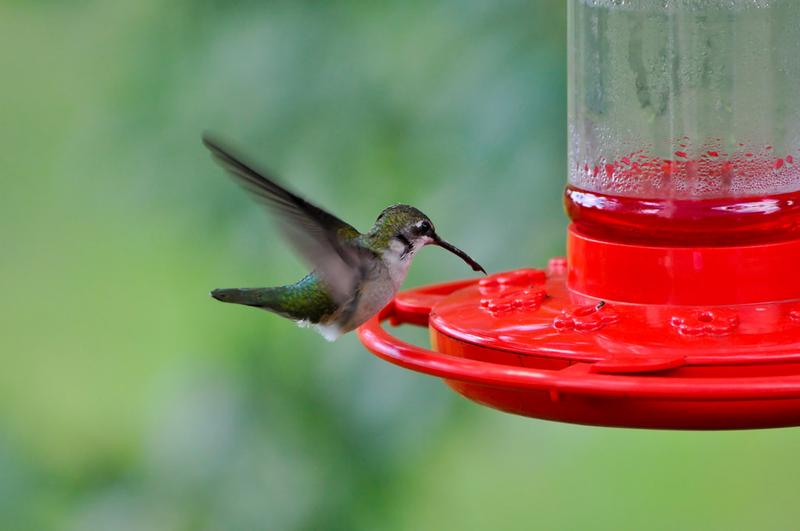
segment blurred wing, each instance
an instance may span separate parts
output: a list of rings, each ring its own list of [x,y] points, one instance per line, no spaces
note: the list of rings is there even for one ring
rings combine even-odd
[[[363,250],[347,242],[359,235],[357,230],[334,215],[312,204],[281,186],[264,172],[257,171],[220,145],[216,140],[204,134],[203,142],[218,162],[263,203],[268,207],[278,220],[286,240],[321,278],[329,288],[335,300],[340,303],[346,302],[353,294],[362,273]]]

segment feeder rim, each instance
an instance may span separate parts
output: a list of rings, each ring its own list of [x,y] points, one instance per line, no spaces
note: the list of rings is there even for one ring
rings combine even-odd
[[[358,329],[359,337],[368,350],[384,360],[402,367],[449,380],[496,387],[526,390],[539,390],[556,394],[560,392],[612,397],[630,397],[656,399],[681,399],[689,401],[729,401],[758,399],[775,400],[800,398],[800,377],[775,376],[718,378],[682,378],[678,377],[601,374],[590,372],[592,363],[578,362],[559,370],[546,370],[527,367],[505,365],[454,356],[437,352],[405,342],[389,334],[382,326],[383,321],[390,319],[396,324],[422,324],[419,320],[397,311],[393,301]]]

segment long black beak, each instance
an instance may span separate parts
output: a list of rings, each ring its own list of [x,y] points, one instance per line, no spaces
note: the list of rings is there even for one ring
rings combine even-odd
[[[435,235],[432,244],[439,246],[447,250],[461,258],[465,262],[475,271],[479,271],[486,275],[484,268],[462,250],[442,239],[437,235]]]

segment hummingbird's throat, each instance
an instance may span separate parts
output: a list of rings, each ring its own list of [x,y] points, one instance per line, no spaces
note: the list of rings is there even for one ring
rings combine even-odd
[[[390,240],[388,249],[384,254],[390,256],[392,260],[400,262],[410,261],[414,256],[418,250],[424,246],[433,242],[433,238],[425,236],[414,238],[413,240],[401,233]]]
[[[396,290],[399,290],[407,275],[408,270],[417,251],[424,246],[432,242],[432,238],[426,237],[422,237],[411,240],[404,236],[390,239],[388,248],[382,255],[383,260],[388,270]]]

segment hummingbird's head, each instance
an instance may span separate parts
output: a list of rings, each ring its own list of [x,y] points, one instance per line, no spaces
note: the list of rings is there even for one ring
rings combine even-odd
[[[476,271],[486,272],[480,265],[463,251],[439,237],[431,220],[423,213],[414,207],[400,204],[388,207],[380,213],[369,235],[379,239],[386,252],[392,253],[400,262],[410,262],[416,252],[424,246],[430,244],[440,246],[457,255]]]

